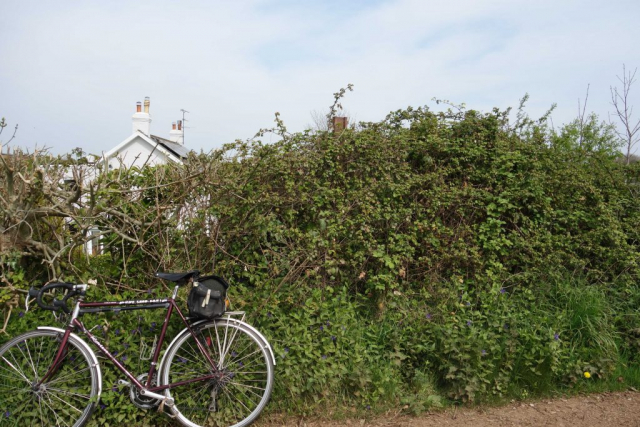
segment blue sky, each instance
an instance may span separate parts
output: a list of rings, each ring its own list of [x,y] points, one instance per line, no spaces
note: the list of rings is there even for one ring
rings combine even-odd
[[[191,149],[208,151],[230,141],[252,137],[258,129],[272,126],[274,113],[278,110],[290,130],[301,130],[312,123],[311,111],[325,111],[332,101],[332,93],[352,82],[356,89],[345,98],[345,109],[355,120],[381,120],[389,111],[410,106],[435,105],[430,99],[437,97],[486,111],[516,105],[525,92],[531,95],[528,112],[539,117],[553,103],[559,104],[553,118],[556,127],[573,119],[590,83],[589,108],[605,119],[610,111],[609,87],[616,84],[624,63],[631,69],[640,66],[640,27],[636,22],[640,12],[640,1],[454,1],[381,0],[331,1],[256,0],[242,1],[83,1],[52,2],[4,0],[0,6],[0,116],[20,127],[15,143],[23,147],[46,146],[58,154],[79,146],[92,154],[108,150],[130,135],[135,102],[151,97],[152,133],[167,138],[171,122],[179,118],[181,107],[190,111],[185,143]],[[633,102],[640,107],[640,84],[634,86]]]

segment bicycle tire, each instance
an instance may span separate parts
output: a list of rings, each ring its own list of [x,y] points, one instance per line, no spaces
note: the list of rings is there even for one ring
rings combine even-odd
[[[40,330],[25,333],[12,339],[0,348],[0,425],[46,427],[51,425],[81,427],[89,420],[97,403],[95,398],[99,393],[99,371],[86,347],[75,338],[70,336],[64,361],[54,375],[50,378],[36,391],[31,387],[44,376],[53,362],[60,345],[61,332]]]
[[[201,427],[222,426],[243,427],[248,425],[257,418],[268,402],[273,387],[274,375],[274,366],[269,352],[263,340],[243,324],[224,318],[220,318],[195,326],[194,332],[202,344],[206,347],[221,373],[220,378],[173,388],[166,391],[166,395],[174,398],[175,404],[171,410],[178,421],[188,427]],[[198,349],[193,336],[189,332],[177,340],[167,351],[161,373],[161,384],[165,385],[212,373],[212,368]]]

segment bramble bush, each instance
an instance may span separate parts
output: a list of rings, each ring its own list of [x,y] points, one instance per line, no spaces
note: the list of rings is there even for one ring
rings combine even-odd
[[[83,281],[96,278],[100,284],[91,297],[130,298],[154,287],[154,296],[169,292],[152,278],[155,271],[197,268],[228,277],[233,308],[247,311],[249,321],[265,334],[277,353],[276,384],[269,411],[316,415],[329,409],[333,415],[399,406],[413,414],[443,404],[446,399],[465,401],[527,396],[579,384],[587,370],[594,380],[606,380],[621,366],[637,366],[640,347],[639,286],[640,163],[623,164],[612,130],[592,116],[585,124],[571,123],[558,131],[548,128],[544,119],[532,121],[520,111],[514,124],[508,111],[479,112],[458,107],[440,113],[424,108],[400,110],[375,123],[366,123],[338,132],[312,131],[290,134],[277,117],[278,142],[264,145],[259,138],[230,144],[210,154],[191,154],[184,165],[167,165],[141,170],[100,171],[72,206],[75,235],[38,217],[28,225],[32,233],[10,235],[22,254],[18,264],[3,262],[4,279],[15,287],[14,296],[27,287],[53,278]],[[93,426],[122,422],[166,422],[158,417],[149,418],[128,403],[127,394],[109,390],[118,373],[105,368],[105,408],[95,417]],[[92,321],[108,323],[108,332],[149,328],[154,314],[97,318]],[[80,248],[88,233],[77,232],[97,225],[102,231],[103,255],[87,257]],[[51,318],[50,314],[36,311],[10,320],[8,330],[10,336]],[[51,187],[26,184],[32,207],[49,203]],[[137,345],[137,334],[111,336],[110,347],[124,353]],[[64,236],[53,255],[39,256],[38,238],[50,243],[53,235]],[[9,230],[17,220],[4,206],[2,227]],[[80,161],[66,158],[66,168]]]

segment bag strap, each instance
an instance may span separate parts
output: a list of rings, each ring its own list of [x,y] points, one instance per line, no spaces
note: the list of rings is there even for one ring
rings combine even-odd
[[[208,305],[211,293],[211,290],[209,289],[206,296],[203,300],[202,307],[203,308],[207,305]]]

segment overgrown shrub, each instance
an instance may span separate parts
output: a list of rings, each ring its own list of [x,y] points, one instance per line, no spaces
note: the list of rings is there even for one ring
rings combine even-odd
[[[639,238],[640,210],[639,164],[620,163],[612,131],[592,117],[585,126],[569,125],[556,132],[519,114],[517,123],[509,124],[509,112],[456,109],[442,112],[411,108],[393,113],[379,123],[365,123],[338,133],[308,131],[289,135],[278,120],[279,142],[264,145],[259,139],[231,144],[211,154],[192,154],[184,165],[167,165],[145,170],[102,171],[81,185],[82,195],[68,208],[74,230],[103,229],[104,255],[87,257],[79,248],[89,235],[50,226],[49,218],[35,218],[29,225],[31,242],[44,240],[61,252],[55,259],[37,255],[41,249],[19,234],[10,235],[23,252],[22,267],[4,262],[4,279],[15,288],[10,294],[53,277],[85,281],[94,277],[101,283],[97,295],[130,296],[156,286],[154,271],[196,268],[224,275],[232,282],[231,299],[272,342],[278,359],[276,387],[270,409],[313,414],[325,407],[340,412],[401,405],[414,413],[441,402],[443,396],[463,401],[509,395],[524,396],[574,384],[586,370],[596,378],[607,378],[622,359],[636,363],[640,340]],[[23,184],[33,200],[32,209],[50,203],[53,185]],[[31,313],[8,324],[12,334],[37,324]],[[5,231],[17,226],[6,205],[1,218]],[[13,170],[28,170],[29,158],[12,165]],[[136,319],[116,324],[131,331]],[[124,394],[104,398],[127,401]],[[25,270],[24,281],[11,279]],[[60,240],[51,242],[51,229]],[[66,158],[67,168],[78,162]]]

